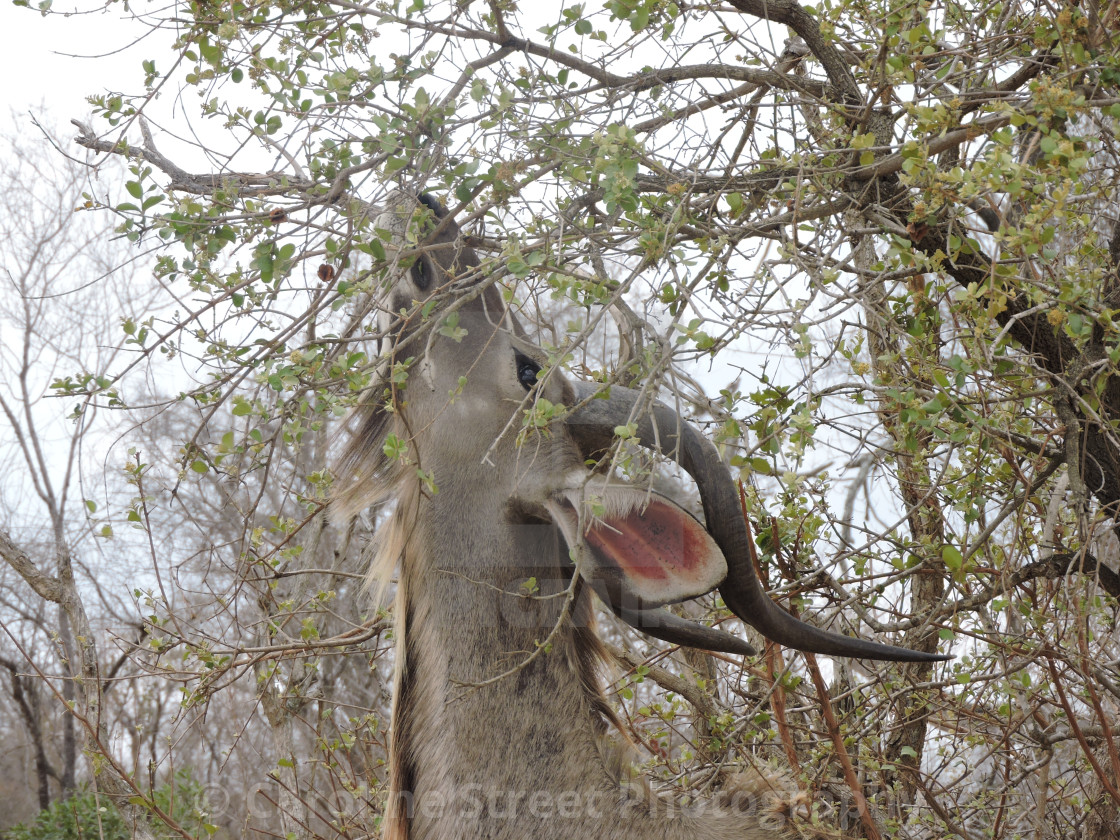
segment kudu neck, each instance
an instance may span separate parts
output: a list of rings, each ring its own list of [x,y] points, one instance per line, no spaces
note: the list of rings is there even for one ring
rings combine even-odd
[[[564,793],[582,800],[613,796],[616,788],[598,751],[603,724],[595,706],[598,695],[592,686],[597,665],[594,636],[587,626],[590,614],[587,592],[570,597],[564,544],[551,524],[513,521],[504,510],[473,511],[468,519],[455,511],[443,487],[438,495],[420,501],[413,533],[406,546],[397,608],[404,623],[405,656],[394,723],[394,760],[414,814],[410,839],[456,837],[456,813],[476,814],[483,823],[505,819],[505,808],[526,809],[529,796],[536,794],[540,805]],[[429,818],[425,809],[435,802],[453,803]],[[511,826],[485,836],[522,836]],[[479,822],[462,836],[482,836]]]
[[[585,590],[567,602],[566,547],[553,526],[536,523],[512,523],[495,511],[465,527],[430,498],[421,507],[404,559],[397,611],[404,624],[404,656],[393,722],[394,801],[398,816],[405,810],[412,816],[387,835],[392,840],[525,840],[655,840],[778,840],[782,835],[760,822],[755,792],[730,809],[713,802],[694,810],[673,809],[640,791],[628,791],[619,782],[619,755],[606,743],[602,699],[595,685],[600,646],[590,625],[590,593]]]

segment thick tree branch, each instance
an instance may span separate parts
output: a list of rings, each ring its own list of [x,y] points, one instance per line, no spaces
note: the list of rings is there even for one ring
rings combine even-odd
[[[61,589],[59,580],[41,572],[35,564],[11,539],[5,531],[0,530],[0,558],[7,562],[39,596],[48,601],[55,603],[61,601]]]
[[[129,158],[139,159],[151,164],[170,178],[168,188],[194,194],[207,195],[231,181],[259,195],[277,195],[310,189],[314,182],[278,172],[262,173],[219,173],[197,174],[188,172],[150,146],[131,146],[123,140],[113,141],[100,138],[89,125],[78,120],[70,121],[80,132],[74,140],[81,146],[99,153],[116,154]]]
[[[810,51],[821,63],[831,83],[839,93],[839,104],[850,107],[857,107],[863,104],[863,95],[847,64],[834,45],[823,37],[817,19],[811,15],[799,4],[790,0],[729,0],[731,5],[742,12],[770,21],[787,25],[804,40]]]
[[[656,68],[630,76],[614,74],[602,66],[538,43],[511,35],[486,30],[436,24],[426,24],[419,27],[426,31],[440,34],[457,39],[467,39],[491,43],[499,47],[503,55],[513,51],[548,59],[563,67],[576,71],[614,92],[626,91],[634,93],[681,81],[711,79],[745,82],[755,86],[766,86],[782,90],[794,91],[822,99],[826,91],[825,86],[813,80],[753,67],[719,64],[685,65]],[[416,23],[397,18],[400,23],[414,27]]]

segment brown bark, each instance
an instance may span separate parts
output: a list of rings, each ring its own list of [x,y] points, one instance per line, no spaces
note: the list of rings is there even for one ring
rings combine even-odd
[[[931,443],[931,434],[925,430],[903,429],[893,404],[881,402],[878,409],[879,418],[892,440],[899,488],[915,550],[921,552],[922,567],[911,578],[911,614],[932,615],[944,598],[945,588],[940,552],[946,535],[943,513],[925,457],[926,447]],[[920,359],[937,359],[940,350],[932,333],[914,340],[919,346],[906,350],[899,339],[900,329],[893,321],[887,302],[889,291],[873,280],[862,285],[862,301],[867,322],[868,351],[879,382],[885,384],[905,383],[906,387],[934,389],[934,383],[924,377]],[[918,778],[920,760],[925,742],[930,699],[925,692],[904,691],[897,696],[899,725],[886,748],[887,765],[899,768],[886,774],[888,783],[899,782],[905,803],[914,803],[921,786]],[[919,624],[907,631],[903,646],[926,652],[936,652],[938,640],[937,629],[927,624]],[[916,682],[926,681],[932,676],[932,663],[915,663],[905,666],[908,677]],[[871,245],[866,240],[857,244],[857,265],[870,266]]]
[[[1106,781],[1097,775],[1093,781],[1086,795],[1089,814],[1083,828],[1083,840],[1120,840],[1120,809],[1115,798],[1107,789]],[[1105,741],[1094,752],[1096,763],[1108,773],[1108,782],[1114,787],[1120,786],[1120,781],[1112,770],[1109,746]]]
[[[47,758],[41,723],[42,711],[38,696],[36,683],[25,675],[20,673],[21,669],[15,662],[5,659],[0,659],[0,665],[9,670],[12,684],[12,696],[23,720],[34,752],[38,802],[40,809],[46,809],[51,804],[49,779],[53,775],[57,775]]]

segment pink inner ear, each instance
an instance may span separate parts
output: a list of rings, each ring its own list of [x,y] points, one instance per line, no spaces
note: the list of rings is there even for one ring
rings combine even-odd
[[[722,582],[726,574],[726,563],[717,545],[700,523],[667,499],[653,496],[643,510],[635,510],[623,516],[609,516],[590,529],[585,538],[600,562],[614,566],[623,578],[625,588],[645,602],[661,604],[679,601],[706,593]]]

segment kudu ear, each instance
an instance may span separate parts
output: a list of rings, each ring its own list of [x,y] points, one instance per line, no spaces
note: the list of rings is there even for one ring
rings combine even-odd
[[[702,524],[668,498],[634,487],[609,484],[591,505],[583,505],[585,522],[580,522],[581,499],[575,490],[564,499],[549,501],[548,508],[570,547],[582,543],[588,550],[581,560],[583,576],[611,605],[629,610],[644,610],[697,597],[711,591],[727,577],[727,564],[719,547]],[[595,517],[587,514],[588,508],[597,508]]]

